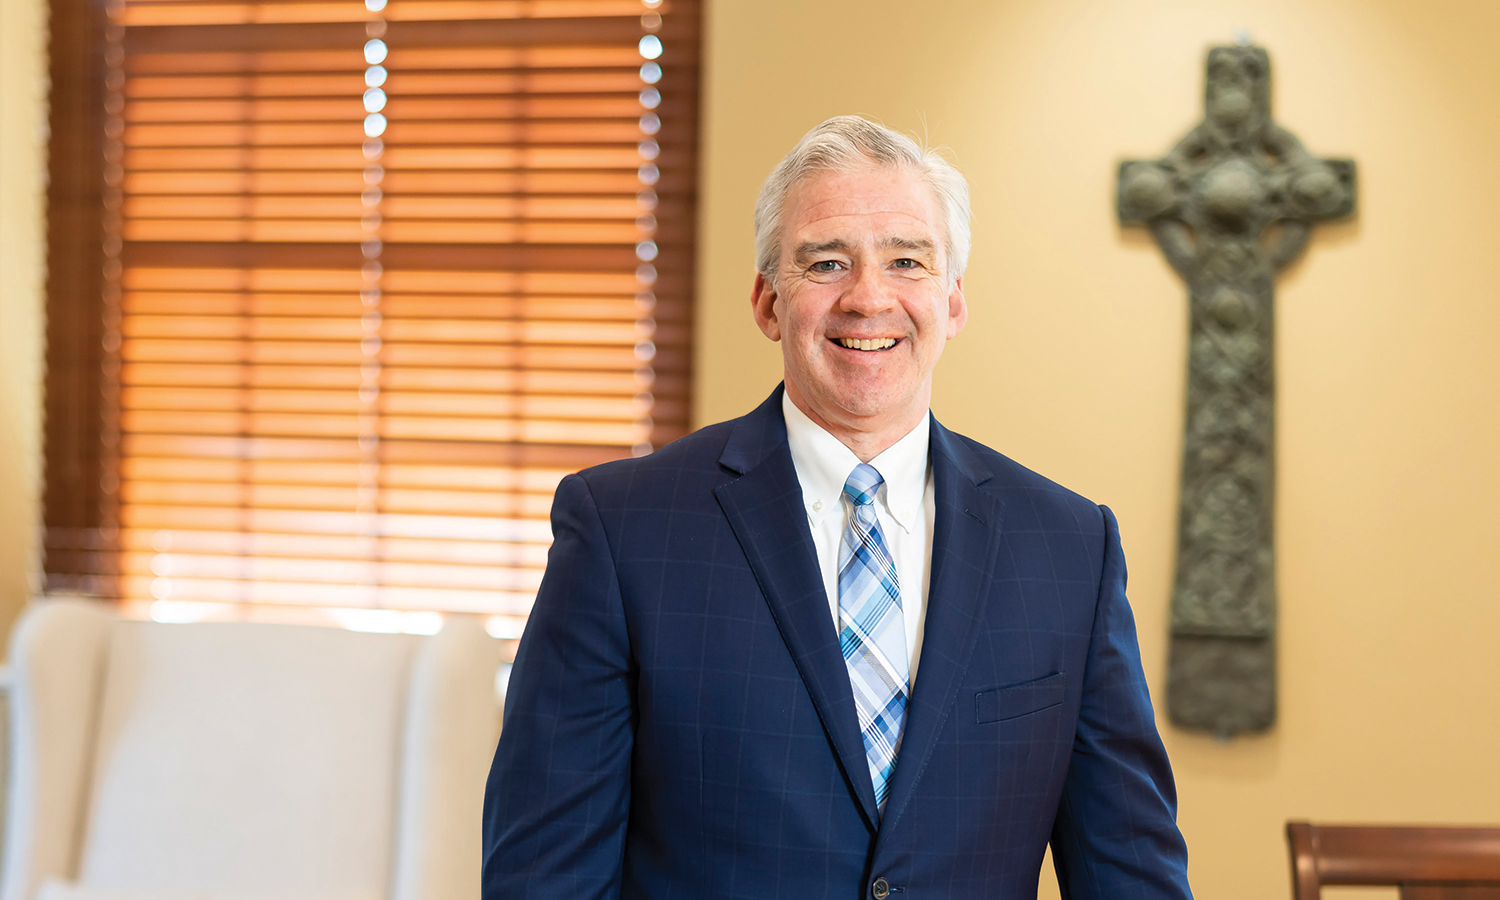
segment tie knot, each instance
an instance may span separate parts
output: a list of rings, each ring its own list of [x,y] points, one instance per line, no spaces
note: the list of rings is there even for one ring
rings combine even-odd
[[[870,465],[861,463],[855,467],[846,481],[844,492],[856,506],[866,506],[872,504],[875,498],[876,491],[883,482],[883,478],[877,470]]]

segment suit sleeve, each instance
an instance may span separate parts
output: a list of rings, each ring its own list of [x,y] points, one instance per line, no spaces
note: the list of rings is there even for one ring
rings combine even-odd
[[[504,726],[487,784],[484,802],[482,900],[618,898],[628,814],[634,727],[634,676],[620,588],[599,512],[584,478],[572,474],[559,484],[552,511],[553,543],[537,599],[520,644],[507,693]]]
[[[1161,900],[1192,897],[1186,876],[1186,847],[1175,821],[1176,793],[1170,766],[1158,733],[1140,658],[1133,616],[1126,597],[1126,570],[1116,519],[1108,507],[1101,507],[1105,534],[1102,572],[1070,766],[1051,840],[1062,897],[1072,900]]]

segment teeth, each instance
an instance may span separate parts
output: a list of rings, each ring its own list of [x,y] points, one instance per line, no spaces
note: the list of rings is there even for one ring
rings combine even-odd
[[[896,338],[862,339],[840,338],[837,342],[846,348],[867,351],[888,349],[896,344]]]

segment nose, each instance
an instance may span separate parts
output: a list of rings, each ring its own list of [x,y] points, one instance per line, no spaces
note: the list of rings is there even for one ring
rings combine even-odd
[[[847,287],[840,299],[840,310],[867,317],[871,317],[894,308],[898,305],[896,290],[884,277],[882,266],[862,263],[856,266],[853,277],[846,282]]]

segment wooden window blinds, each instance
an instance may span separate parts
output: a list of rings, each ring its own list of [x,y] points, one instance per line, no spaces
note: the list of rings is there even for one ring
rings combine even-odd
[[[248,609],[320,610],[357,627],[423,627],[444,610],[486,614],[497,635],[518,636],[545,564],[551,496],[560,477],[583,466],[647,451],[687,431],[699,21],[693,0],[117,0],[54,0],[46,565],[48,589],[115,597],[156,618],[248,616]]]

